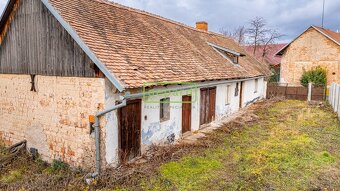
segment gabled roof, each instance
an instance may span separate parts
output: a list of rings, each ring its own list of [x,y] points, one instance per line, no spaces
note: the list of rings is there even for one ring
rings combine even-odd
[[[201,31],[191,27],[148,13],[103,0],[41,0],[57,19],[89,56],[99,67],[103,71],[105,75],[111,77],[111,82],[116,82],[115,86],[121,86],[120,91],[124,88],[134,88],[143,86],[143,83],[150,82],[182,82],[215,80],[248,78],[262,76],[268,68],[246,53],[244,49],[239,46],[232,40],[216,33]],[[211,43],[237,53],[247,55],[244,57],[240,57],[240,66],[235,66],[230,62],[224,58],[208,44]]]
[[[256,50],[255,55],[255,57],[258,61],[263,62],[270,65],[270,66],[275,67],[279,66],[281,63],[281,56],[276,55],[277,52],[287,45],[288,44],[270,44],[266,46],[268,47],[267,48],[266,54],[263,58],[263,53],[264,45],[259,45]],[[253,55],[254,47],[255,46],[250,45],[248,46],[244,46],[245,50],[251,55]]]
[[[335,43],[340,46],[340,33],[335,32],[328,29],[322,28],[323,27],[314,26],[312,25],[303,32],[292,41],[281,49],[275,54],[279,55],[283,55],[284,52],[288,46],[302,35],[307,31],[312,28],[319,32],[323,35],[331,40]]]

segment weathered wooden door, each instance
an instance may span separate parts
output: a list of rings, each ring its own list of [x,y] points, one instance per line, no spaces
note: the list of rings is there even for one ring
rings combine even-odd
[[[243,108],[243,94],[244,82],[241,82],[240,87],[240,91],[239,95],[240,97],[239,108]]]
[[[201,93],[200,116],[200,125],[207,124],[211,122],[215,119],[215,115],[216,97],[216,87],[212,87],[214,88],[209,88],[201,89]]]
[[[119,139],[120,157],[122,163],[127,162],[132,159],[139,156],[141,153],[141,100],[134,100],[132,101],[128,101],[127,106],[124,107],[118,110],[119,124]]]
[[[182,133],[184,133],[190,131],[191,131],[191,100],[192,100],[191,96],[183,96],[182,99]]]

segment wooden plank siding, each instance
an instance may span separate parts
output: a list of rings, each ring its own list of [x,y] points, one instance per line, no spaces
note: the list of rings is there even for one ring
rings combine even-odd
[[[268,84],[267,91],[267,98],[280,97],[285,97],[286,99],[299,100],[307,100],[308,96],[308,89],[307,87],[297,86],[282,86],[274,84]],[[312,93],[312,100],[315,101],[323,101],[325,98],[325,87],[314,87],[313,85],[311,95]]]
[[[119,137],[120,159],[122,163],[127,162],[141,155],[141,118],[142,112],[141,114],[142,100],[133,100],[128,102],[126,106],[122,108],[118,109]]]
[[[47,9],[40,0],[25,0],[21,2],[12,22],[10,24],[7,33],[0,46],[0,73],[5,74],[32,74],[52,76],[85,77],[95,77],[98,70],[96,66],[63,28],[60,24]]]
[[[185,133],[191,131],[191,114],[192,106],[191,101],[192,103],[192,97],[190,96],[183,96],[182,99],[182,133]]]

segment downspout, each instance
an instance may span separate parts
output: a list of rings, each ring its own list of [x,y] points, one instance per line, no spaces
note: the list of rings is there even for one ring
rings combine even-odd
[[[126,100],[123,100],[122,103],[113,106],[101,112],[98,112],[95,116],[95,122],[93,126],[93,127],[95,130],[95,138],[96,144],[95,142],[96,148],[96,169],[94,173],[91,173],[86,176],[85,179],[87,183],[90,183],[91,179],[96,178],[100,173],[101,166],[100,161],[100,117],[103,116],[108,113],[118,109],[126,106]]]

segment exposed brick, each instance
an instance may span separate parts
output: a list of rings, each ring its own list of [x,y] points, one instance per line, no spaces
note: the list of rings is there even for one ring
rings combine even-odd
[[[0,138],[8,145],[27,139],[29,146],[37,148],[43,159],[50,161],[54,159],[63,159],[72,166],[80,166],[87,168],[94,166],[95,158],[95,140],[89,133],[89,126],[88,115],[93,115],[100,109],[104,108],[105,96],[105,86],[104,79],[100,78],[78,78],[37,76],[36,85],[38,92],[30,92],[30,75],[10,75],[0,74],[0,119],[3,123],[0,124]],[[102,131],[104,137],[106,132]],[[106,124],[103,120],[102,124]]]
[[[297,39],[287,48],[286,52],[282,58],[281,65],[281,78],[283,78],[285,83],[286,82],[292,85],[300,85],[300,79],[304,71],[304,70],[308,70],[313,67],[320,66],[328,70],[327,77],[327,84],[329,85],[334,82],[336,83],[340,83],[340,47],[332,41],[320,33],[315,30],[316,29],[311,28],[303,34]]]

